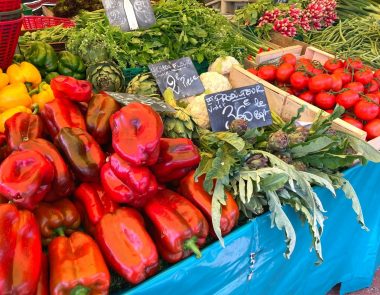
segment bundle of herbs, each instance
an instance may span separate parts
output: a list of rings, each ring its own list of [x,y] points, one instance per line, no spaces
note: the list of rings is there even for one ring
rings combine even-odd
[[[283,206],[288,205],[296,211],[300,217],[309,227],[312,235],[314,248],[320,262],[322,258],[321,236],[323,231],[324,213],[323,205],[312,187],[317,186],[326,187],[334,197],[337,189],[342,189],[348,199],[352,200],[352,207],[357,216],[358,222],[366,229],[360,204],[354,189],[341,173],[341,170],[350,166],[356,161],[365,164],[367,160],[380,162],[380,153],[365,142],[347,134],[332,130],[331,122],[345,111],[339,106],[332,115],[328,117],[319,116],[310,128],[296,126],[299,115],[286,124],[277,115],[273,114],[274,125],[265,128],[244,130],[246,126],[243,121],[234,124],[234,132],[216,132],[202,131],[200,138],[200,146],[202,157],[201,163],[196,172],[197,177],[205,175],[204,188],[212,194],[212,221],[214,229],[221,242],[223,243],[219,226],[221,208],[225,203],[224,189],[233,191],[241,209],[248,219],[270,210],[271,214],[272,224],[285,231],[287,250],[284,256],[289,257],[294,249],[296,240],[296,234]]]
[[[194,0],[183,0],[179,1],[169,0],[162,0],[153,5],[157,23],[153,26],[147,29],[128,32],[122,32],[119,28],[110,26],[103,10],[92,12],[82,12],[76,19],[76,28],[71,31],[67,44],[70,51],[80,56],[88,63],[106,60],[113,60],[122,68],[146,66],[148,64],[188,56],[201,64],[204,60],[212,61],[221,56],[231,55],[241,60],[249,53],[253,54],[258,51],[261,46],[257,38],[253,34],[249,40],[246,34],[241,34],[240,29],[232,24],[224,17],[215,11],[206,7]]]

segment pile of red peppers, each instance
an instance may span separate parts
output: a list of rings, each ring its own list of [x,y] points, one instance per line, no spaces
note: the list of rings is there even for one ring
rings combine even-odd
[[[105,93],[93,94],[91,83],[68,77],[58,76],[52,80],[51,86],[56,98],[41,109],[39,114],[18,113],[5,122],[5,134],[0,134],[1,153],[0,178],[0,294],[108,294],[110,285],[109,267],[131,284],[137,284],[156,273],[160,267],[160,259],[174,263],[194,253],[197,258],[201,256],[200,248],[204,245],[209,234],[214,235],[211,224],[211,197],[203,188],[203,177],[195,181],[194,172],[200,161],[199,151],[191,140],[183,138],[162,138],[164,126],[160,116],[149,106],[138,103],[131,103],[122,107],[111,97]],[[226,204],[221,211],[221,229],[223,235],[229,233],[237,223],[239,216],[239,209],[231,194],[226,191]]]

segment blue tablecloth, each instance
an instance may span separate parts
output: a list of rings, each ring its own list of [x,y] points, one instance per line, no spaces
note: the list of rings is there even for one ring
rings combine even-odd
[[[346,178],[352,183],[359,197],[369,232],[362,230],[351,208],[351,202],[340,192],[335,199],[327,190],[316,189],[327,211],[324,231],[322,239],[324,262],[318,266],[314,264],[316,257],[314,251],[310,252],[311,240],[307,226],[303,226],[291,209],[287,208],[297,234],[297,242],[295,250],[288,261],[283,255],[285,249],[284,234],[275,228],[271,229],[270,216],[266,214],[237,229],[225,238],[226,246],[224,250],[217,242],[202,250],[203,256],[200,260],[191,257],[177,264],[125,293],[126,294],[222,294],[289,295],[325,295],[336,283],[342,283],[341,294],[358,290],[370,286],[375,271],[380,262],[380,208],[379,204],[380,194],[380,165],[371,163],[366,166],[351,168],[345,172]],[[254,254],[254,262],[249,258]]]

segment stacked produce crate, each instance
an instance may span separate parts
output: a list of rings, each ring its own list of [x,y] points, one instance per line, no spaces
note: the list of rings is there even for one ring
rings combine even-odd
[[[243,0],[238,1],[234,0],[206,0],[205,3],[206,6],[212,8],[219,10],[223,15],[233,15],[235,11],[236,10],[241,8],[249,3],[252,3],[257,1],[255,0]]]
[[[17,44],[18,38],[20,34],[22,22],[22,9],[20,0],[0,0],[0,67],[5,70],[11,63]]]

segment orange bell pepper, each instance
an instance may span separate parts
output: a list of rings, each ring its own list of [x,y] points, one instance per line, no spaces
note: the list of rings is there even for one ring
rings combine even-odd
[[[11,108],[0,114],[0,131],[1,133],[5,132],[5,122],[14,115],[18,113],[22,113],[23,112],[28,113],[32,113],[31,109],[28,108],[24,106],[16,106],[18,107]]]
[[[4,88],[5,86],[9,84],[9,78],[7,74],[6,73],[2,73],[4,72],[0,69],[0,89]]]

